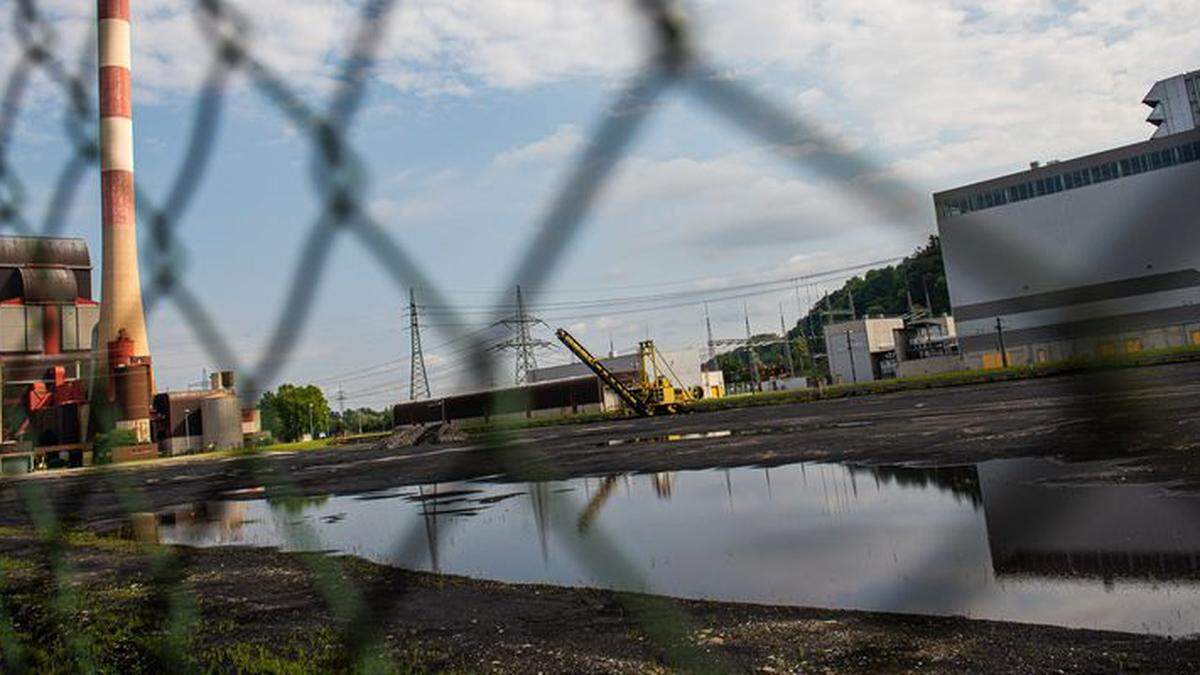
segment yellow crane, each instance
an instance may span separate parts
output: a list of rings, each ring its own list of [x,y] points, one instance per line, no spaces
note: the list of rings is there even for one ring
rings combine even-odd
[[[671,378],[679,379],[655,347],[653,341],[644,341],[639,344],[639,367],[637,387],[632,388],[623,383],[566,330],[561,328],[556,331],[556,337],[632,410],[643,417],[658,414],[673,414],[679,411],[680,405],[691,401],[692,395],[685,389],[677,388]]]

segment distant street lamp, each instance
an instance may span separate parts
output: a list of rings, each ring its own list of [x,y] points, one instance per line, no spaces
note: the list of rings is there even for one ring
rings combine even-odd
[[[314,408],[312,403],[309,404],[310,430],[310,440],[315,440],[314,412]]]
[[[185,447],[189,449],[191,446],[190,441],[190,422],[191,410],[186,408],[184,409],[184,431]]]

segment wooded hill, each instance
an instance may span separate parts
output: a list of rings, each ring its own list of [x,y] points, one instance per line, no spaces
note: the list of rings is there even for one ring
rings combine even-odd
[[[824,354],[823,328],[826,324],[848,320],[852,314],[857,317],[881,315],[898,316],[913,310],[931,309],[934,316],[949,313],[950,306],[939,237],[933,234],[925,245],[896,265],[873,269],[847,280],[841,288],[823,295],[788,333],[788,340],[799,374],[821,378],[825,373],[824,361],[819,357]],[[707,366],[723,369],[727,383],[751,382],[750,352],[745,346],[719,354]],[[763,365],[764,377],[771,373],[781,374],[786,370],[784,344],[754,347],[754,351]],[[778,338],[778,334],[766,334],[763,338]]]

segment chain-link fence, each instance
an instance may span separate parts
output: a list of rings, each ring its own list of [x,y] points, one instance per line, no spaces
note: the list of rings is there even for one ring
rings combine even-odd
[[[147,312],[172,304],[213,361],[247,374],[246,389],[274,381],[295,353],[314,310],[313,298],[330,263],[334,240],[353,238],[394,283],[399,298],[407,288],[421,288],[424,302],[441,307],[453,306],[415,262],[416,257],[366,210],[362,190],[369,170],[349,140],[381,41],[402,5],[390,0],[369,0],[347,39],[353,45],[324,107],[308,105],[290,82],[257,57],[245,20],[233,5],[217,0],[196,0],[197,28],[208,42],[208,64],[177,173],[161,198],[139,191]],[[291,275],[290,290],[260,363],[245,363],[214,320],[202,294],[178,277],[176,264],[181,258],[178,229],[205,181],[233,75],[240,75],[299,129],[311,150],[311,190],[321,197]],[[521,286],[533,304],[566,253],[577,240],[614,169],[666,95],[681,95],[805,168],[844,186],[848,197],[874,205],[885,223],[920,220],[929,195],[892,179],[868,155],[845,150],[814,123],[766,100],[703,58],[678,8],[665,0],[640,0],[639,8],[656,37],[654,51],[599,116],[568,176],[537,224],[535,239],[518,261],[508,287]],[[12,11],[20,55],[5,81],[0,110],[0,225],[21,234],[57,235],[81,184],[100,163],[93,101],[94,35],[77,54],[67,54],[37,0],[16,0]],[[59,87],[70,107],[62,134],[72,153],[59,173],[45,214],[32,213],[11,155],[17,117],[31,96],[30,82],[39,73]],[[76,601],[61,517],[100,492],[115,494],[129,514],[153,511],[144,495],[121,472],[108,472],[93,480],[72,482],[72,491],[52,503],[37,482],[22,483],[22,497],[42,543],[55,611],[66,618]],[[397,611],[404,589],[358,588],[346,582],[338,559],[314,555],[303,557],[316,586],[338,622],[346,663],[366,668],[380,666],[380,619]],[[151,558],[155,595],[163,606],[161,619],[169,637],[161,655],[163,667],[188,668],[186,637],[198,619],[195,601],[182,585],[182,562],[170,548],[155,549]],[[1125,451],[1138,427],[1136,403],[1122,396],[1121,374],[1114,371],[1079,392],[1077,416],[1093,421],[1091,436],[1099,450]],[[628,594],[622,602],[669,655],[671,665],[690,670],[722,670],[722,664],[692,645],[688,615],[670,603]],[[488,434],[487,445],[515,480],[542,481],[557,478],[553,459],[503,433]],[[622,587],[641,587],[638,569],[598,530],[578,553],[596,573]],[[212,498],[251,475],[273,500],[298,496],[295,485],[260,456],[249,455],[221,468],[228,477]],[[470,364],[482,389],[497,369],[496,354],[480,336],[451,328],[464,323],[447,311],[441,318],[453,337],[473,344]],[[995,255],[1052,264],[1040,250],[1027,250],[1010,238],[983,231]],[[0,609],[0,646],[12,670],[28,667],[4,607]],[[79,671],[96,667],[82,634],[72,633],[68,650]],[[412,559],[426,535],[416,527],[398,539],[395,559]],[[543,494],[554,511],[579,514],[581,507],[565,494]],[[944,548],[929,552],[929,565],[953,550],[963,533],[947,532]],[[313,534],[300,526],[289,531],[295,548],[311,548]],[[469,476],[476,453],[461,453],[454,471]],[[494,319],[504,320],[510,302],[501,298]],[[1037,513],[1042,524],[1057,514]],[[1118,255],[1127,241],[1118,241],[1112,250]],[[574,524],[568,516],[550,522]]]

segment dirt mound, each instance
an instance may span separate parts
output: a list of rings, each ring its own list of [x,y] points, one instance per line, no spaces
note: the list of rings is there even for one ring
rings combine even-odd
[[[423,445],[467,441],[467,435],[455,425],[446,423],[436,423],[429,425],[411,425],[399,427],[378,445],[378,449],[393,451]]]

